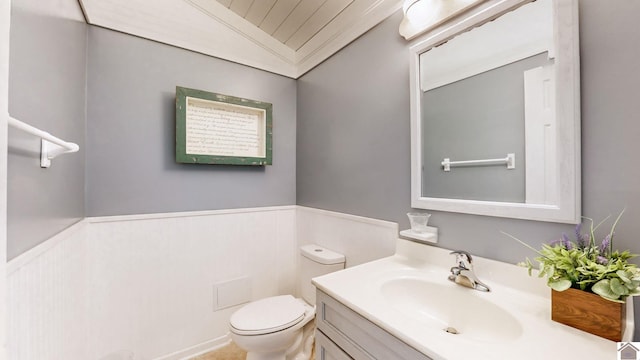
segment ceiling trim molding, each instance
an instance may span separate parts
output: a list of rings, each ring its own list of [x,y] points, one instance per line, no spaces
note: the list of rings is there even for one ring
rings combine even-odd
[[[301,76],[318,65],[331,56],[403,7],[401,0],[378,0],[373,4],[369,1],[357,0],[339,16],[333,19],[330,23],[308,42],[296,52],[296,67],[297,73],[296,78]]]
[[[316,66],[401,8],[402,0],[355,0],[297,51],[280,42],[231,10],[214,0],[155,0],[152,5],[146,0],[79,0],[80,4],[88,23],[94,25],[133,35],[201,53],[296,79]]]
[[[292,60],[267,48],[257,40],[248,37],[224,23],[210,16],[186,1],[164,0],[156,0],[151,4],[146,0],[79,0],[90,24],[208,55],[293,78],[296,74],[296,67]]]

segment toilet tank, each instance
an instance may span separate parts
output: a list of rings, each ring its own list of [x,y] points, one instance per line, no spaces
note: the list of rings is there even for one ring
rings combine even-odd
[[[300,278],[300,286],[302,297],[308,304],[315,305],[315,299],[316,301],[315,287],[311,282],[312,278],[330,273],[336,271],[344,269],[345,265],[345,259],[344,255],[332,251],[317,245],[316,244],[306,245],[301,247]]]

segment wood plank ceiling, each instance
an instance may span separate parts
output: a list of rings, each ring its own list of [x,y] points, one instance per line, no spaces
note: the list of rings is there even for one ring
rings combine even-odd
[[[216,0],[221,4],[259,28],[266,33],[295,51],[299,49],[350,5],[355,1],[353,0]]]

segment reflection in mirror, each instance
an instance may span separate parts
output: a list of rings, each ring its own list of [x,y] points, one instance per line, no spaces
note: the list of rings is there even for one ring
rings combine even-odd
[[[412,207],[420,208],[560,222],[577,222],[579,218],[579,104],[577,48],[577,0],[538,0],[524,5],[480,26],[470,25],[471,30],[449,39],[428,39],[412,47]],[[449,40],[438,48],[442,40]]]
[[[525,81],[525,77],[550,72],[554,62],[550,55],[553,43],[551,0],[539,0],[461,35],[441,46],[420,55],[421,100],[423,132],[422,196],[430,197],[515,202],[546,203],[542,199],[526,199],[525,183],[531,187],[541,183],[536,181],[525,181],[525,174],[532,178],[536,177],[525,154],[525,144],[532,146],[534,141],[543,141],[540,147],[544,148],[544,138],[536,138],[525,132],[525,122],[539,121],[546,104],[535,102],[537,98],[550,98],[545,94],[531,95],[537,89],[549,90],[549,86],[540,88],[535,80]],[[442,162],[446,157],[452,160],[505,158],[510,153],[514,153],[516,166],[508,168],[503,164],[473,164],[450,171],[442,171]],[[541,125],[553,130],[551,121],[543,121]]]

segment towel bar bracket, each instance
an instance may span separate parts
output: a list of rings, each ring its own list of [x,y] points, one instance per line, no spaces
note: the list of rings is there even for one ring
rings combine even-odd
[[[41,145],[40,168],[49,168],[51,165],[51,160],[59,155],[78,151],[77,149],[73,149],[69,150],[61,146],[48,141],[44,139],[41,139]]]
[[[26,132],[30,134],[41,138],[41,154],[40,159],[41,161],[40,166],[43,168],[47,168],[51,166],[51,160],[59,155],[67,153],[73,153],[79,151],[79,147],[76,143],[68,142],[54,136],[49,133],[34,127],[14,118],[9,117],[8,121],[8,125]]]

